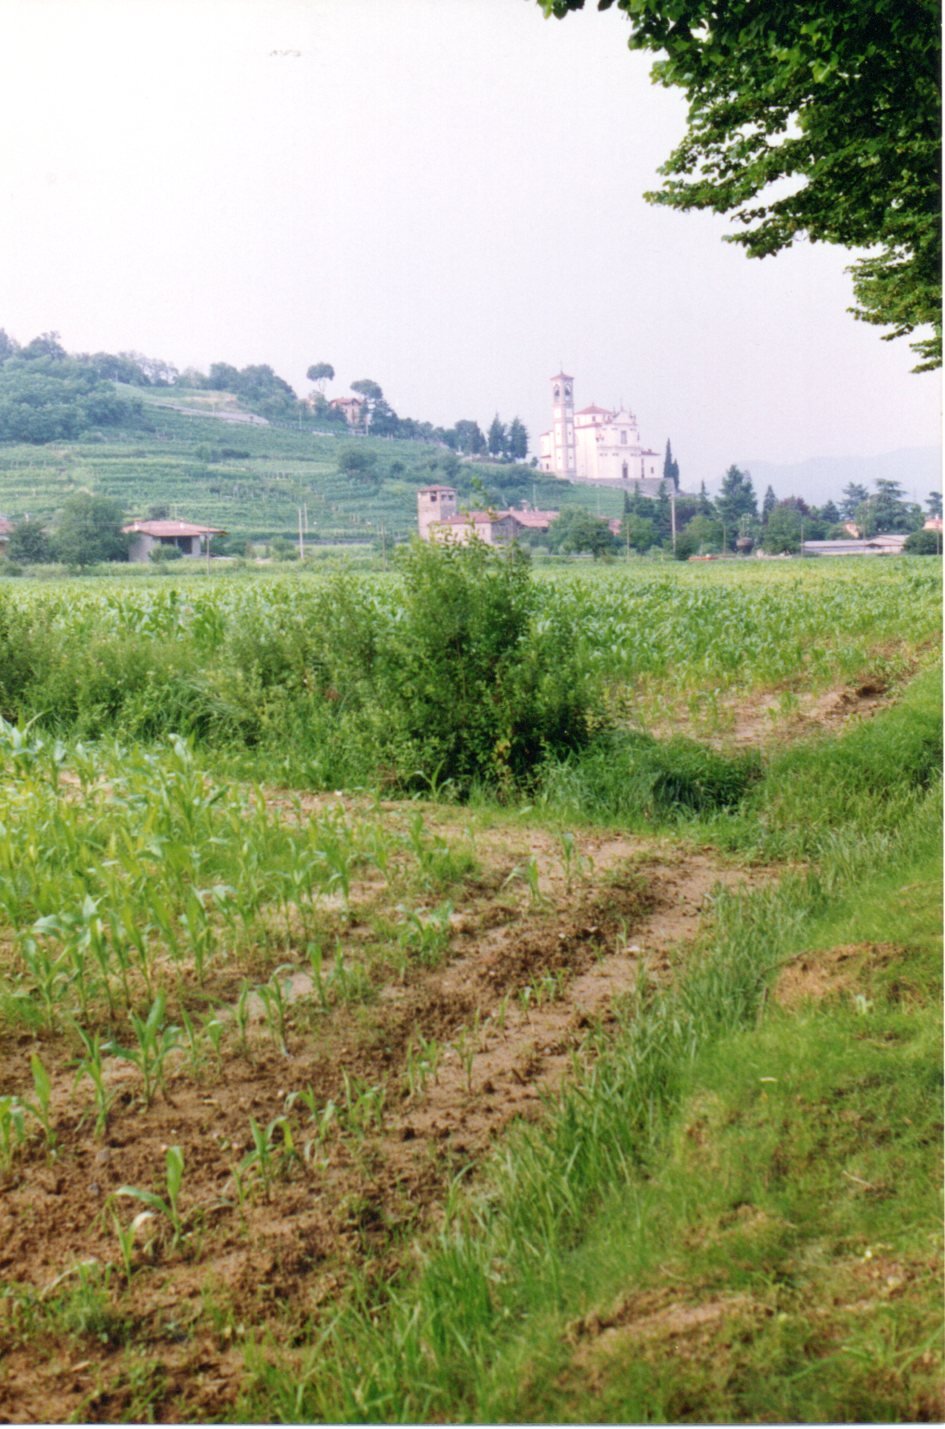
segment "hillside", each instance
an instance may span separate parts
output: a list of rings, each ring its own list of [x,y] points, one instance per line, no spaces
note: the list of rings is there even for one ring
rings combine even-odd
[[[228,393],[175,389],[133,389],[145,410],[145,425],[134,430],[118,428],[86,434],[78,440],[44,444],[0,444],[0,513],[14,517],[27,513],[40,518],[51,518],[70,494],[85,488],[119,500],[129,515],[143,516],[151,506],[164,505],[179,517],[222,527],[235,542],[297,535],[299,507],[307,510],[310,542],[341,542],[404,539],[416,529],[416,489],[434,480],[455,484],[462,498],[483,506],[483,491],[497,507],[528,501],[546,509],[571,504],[591,506],[607,517],[622,513],[620,492],[588,492],[540,474],[527,466],[458,463],[450,451],[428,442],[321,434],[289,424],[263,424]],[[340,453],[353,446],[374,456],[374,467],[358,480],[342,473],[338,465]]]

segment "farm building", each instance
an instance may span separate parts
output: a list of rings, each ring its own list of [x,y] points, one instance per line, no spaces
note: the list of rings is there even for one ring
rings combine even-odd
[[[129,560],[133,562],[143,562],[148,560],[155,549],[161,547],[177,548],[184,557],[198,557],[206,553],[208,543],[212,536],[226,534],[221,528],[214,528],[176,519],[137,520],[123,527],[123,532],[132,537],[129,546]]]
[[[558,515],[557,511],[514,510],[494,511],[458,511],[455,488],[442,485],[433,485],[421,489],[417,494],[419,534],[424,541],[448,541],[461,544],[477,539],[489,545],[506,545],[527,531],[547,531],[551,523]]]
[[[4,517],[0,517],[0,555],[5,555],[8,542],[14,528],[14,523],[8,518]]]
[[[820,540],[804,541],[801,550],[802,555],[814,557],[896,555],[901,553],[907,538],[901,534],[886,534],[862,539]]]
[[[581,481],[646,482],[649,488],[643,494],[658,495],[663,483],[659,454],[642,446],[636,416],[622,405],[616,409],[604,408],[593,404],[575,411],[573,378],[562,372],[552,378],[552,428],[540,437],[540,466],[542,470],[566,479]]]

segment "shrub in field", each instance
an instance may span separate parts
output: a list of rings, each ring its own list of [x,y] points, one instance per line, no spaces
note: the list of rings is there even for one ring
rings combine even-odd
[[[543,755],[574,749],[586,742],[592,705],[590,678],[581,664],[575,622],[539,614],[527,555],[516,550],[505,554],[476,542],[460,547],[415,544],[403,559],[404,603],[390,637],[378,651],[375,692],[390,723],[392,748],[401,782],[430,784],[451,781],[464,792],[476,781],[506,787],[529,776]]]

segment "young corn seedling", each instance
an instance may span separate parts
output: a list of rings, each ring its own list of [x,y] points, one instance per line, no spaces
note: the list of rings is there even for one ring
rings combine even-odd
[[[474,1059],[478,1049],[477,1044],[478,1039],[473,1031],[464,1026],[457,1035],[457,1039],[452,1045],[457,1054],[464,1071],[467,1092],[472,1092],[472,1071]]]
[[[252,1147],[239,1164],[237,1176],[238,1189],[246,1172],[253,1170],[258,1177],[263,1189],[264,1198],[268,1203],[272,1184],[277,1176],[287,1174],[292,1162],[298,1158],[290,1125],[285,1115],[274,1118],[264,1129],[252,1116],[249,1123]],[[276,1133],[281,1133],[281,1147],[276,1142]]]
[[[222,1061],[221,1047],[225,1029],[224,1023],[215,1013],[211,1012],[204,1017],[201,1027],[201,1033],[206,1039],[217,1062]]]
[[[250,983],[244,983],[241,987],[239,995],[234,1011],[233,1016],[237,1031],[239,1050],[244,1054],[248,1054],[248,1030],[250,1018],[250,999],[252,995],[252,989]]]
[[[346,1069],[342,1069],[344,1093],[344,1121],[346,1126],[355,1136],[359,1142],[363,1142],[369,1130],[381,1124],[386,1096],[386,1089],[381,1085],[367,1085],[360,1079],[349,1075]]]
[[[137,1041],[137,1046],[126,1048],[114,1043],[107,1043],[104,1050],[135,1065],[142,1075],[145,1106],[150,1106],[157,1090],[165,1085],[165,1065],[168,1055],[180,1046],[179,1028],[164,1022],[166,1000],[163,991],[158,993],[144,1019],[130,1012],[130,1019]]]
[[[578,853],[574,834],[566,831],[559,834],[559,842],[561,850],[561,858],[566,890],[569,895],[572,891],[575,879],[581,876],[592,867],[592,859]]]
[[[324,961],[324,954],[320,945],[316,943],[310,943],[307,948],[308,958],[312,973],[313,985],[318,1001],[319,1010],[325,1014],[331,1009],[323,967]]]
[[[20,939],[20,955],[32,978],[37,996],[42,1007],[47,1029],[53,1030],[56,1025],[59,1006],[66,996],[73,979],[72,960],[65,946],[55,955],[45,939],[41,942],[29,934]],[[47,935],[60,929],[62,925],[56,917],[39,919],[32,931]]]
[[[424,1056],[422,1049],[424,1045],[422,1037],[419,1045],[412,1043],[408,1046],[405,1071],[409,1100],[417,1099],[423,1095],[428,1079],[435,1074],[436,1066],[432,1059]]]
[[[81,1041],[85,1055],[76,1060],[75,1086],[84,1075],[88,1077],[93,1087],[96,1117],[94,1131],[95,1136],[103,1136],[107,1128],[108,1116],[112,1099],[105,1084],[103,1056],[104,1046],[98,1033],[89,1034],[78,1024],[73,1024],[76,1032]]]
[[[135,1198],[147,1206],[150,1211],[165,1218],[172,1232],[171,1248],[176,1249],[184,1235],[183,1221],[180,1213],[179,1202],[184,1170],[184,1156],[181,1148],[177,1145],[168,1147],[165,1156],[165,1180],[166,1198],[145,1189],[124,1185],[118,1188],[109,1199],[106,1207],[111,1211],[113,1199],[124,1196]]]
[[[314,1134],[303,1142],[302,1155],[307,1166],[318,1164],[322,1166],[327,1165],[327,1157],[320,1155],[334,1127],[339,1124],[339,1114],[337,1104],[329,1099],[317,1114],[313,1112]]]
[[[55,1150],[57,1139],[51,1112],[51,1098],[52,1084],[47,1070],[37,1054],[31,1054],[30,1062],[36,1101],[23,1100],[23,1107],[36,1118],[42,1129],[47,1149],[47,1155],[52,1156]]]
[[[133,1255],[137,1229],[136,1222],[132,1221],[126,1228],[112,1205],[109,1209],[113,1229],[117,1240],[127,1284],[131,1286],[133,1275]]]
[[[507,886],[514,881],[524,882],[528,888],[531,907],[537,910],[547,906],[547,900],[541,890],[538,866],[536,858],[533,854],[525,863],[515,867],[506,879],[503,886]]]
[[[337,1001],[345,1003],[358,1003],[370,1000],[373,990],[368,971],[362,962],[347,964],[340,944],[336,945],[335,956],[330,976],[332,990]]]
[[[277,968],[269,983],[257,986],[255,991],[263,1006],[265,1019],[274,1043],[279,1051],[284,1055],[288,1055],[286,1036],[288,1005],[285,991],[290,987],[289,982],[284,983],[280,981],[280,972],[291,971],[289,967]]]
[[[1,1096],[0,1101],[0,1169],[9,1170],[12,1165],[15,1154],[26,1140],[26,1131],[23,1105],[13,1096]]]
[[[422,965],[434,968],[440,966],[449,943],[453,910],[453,903],[445,902],[434,910],[415,911],[400,908],[403,918],[398,940]]]

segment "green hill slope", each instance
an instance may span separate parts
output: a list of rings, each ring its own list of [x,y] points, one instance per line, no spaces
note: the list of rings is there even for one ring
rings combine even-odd
[[[434,480],[455,484],[462,500],[481,507],[487,499],[499,508],[526,501],[545,509],[584,504],[609,517],[622,513],[622,494],[610,490],[590,493],[524,466],[458,463],[450,451],[432,443],[317,433],[304,426],[264,424],[240,408],[236,398],[227,393],[135,388],[133,393],[144,403],[145,425],[135,430],[94,431],[73,442],[0,445],[0,513],[51,518],[69,495],[84,488],[119,500],[129,516],[144,516],[152,506],[165,505],[175,516],[224,528],[236,542],[297,535],[299,507],[307,512],[310,541],[340,542],[403,539],[416,530],[416,490]],[[357,480],[338,469],[341,452],[353,446],[372,453],[376,461],[370,476]]]

